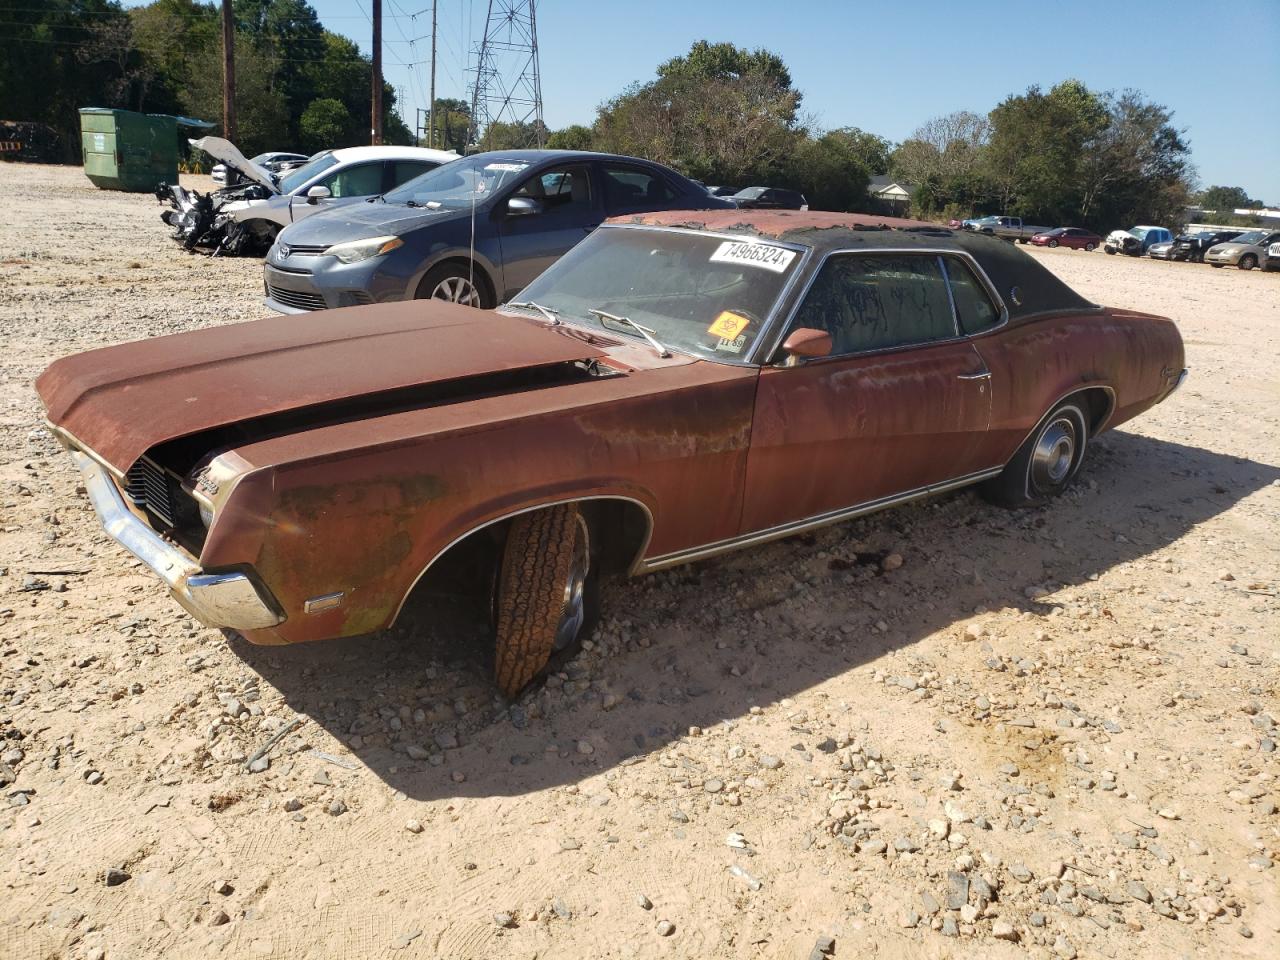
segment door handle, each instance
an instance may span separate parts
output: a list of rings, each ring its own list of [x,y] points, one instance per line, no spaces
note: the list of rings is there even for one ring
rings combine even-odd
[[[963,374],[957,375],[957,379],[964,380],[984,380],[992,378],[990,370],[981,372],[969,374]]]

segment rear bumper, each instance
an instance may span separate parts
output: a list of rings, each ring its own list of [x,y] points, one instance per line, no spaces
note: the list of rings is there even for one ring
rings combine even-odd
[[[268,599],[270,594],[241,572],[213,574],[205,573],[194,558],[163,538],[128,509],[115,483],[104,468],[84,452],[72,450],[72,455],[82,475],[88,495],[106,531],[168,585],[171,595],[195,618],[208,626],[242,630],[260,629],[276,626],[285,619]]]

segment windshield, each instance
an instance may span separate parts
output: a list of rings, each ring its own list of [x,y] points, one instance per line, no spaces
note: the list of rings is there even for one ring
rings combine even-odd
[[[1144,240],[1150,228],[1139,227],[1135,227],[1127,231],[1130,235],[1140,240]]]
[[[1238,236],[1230,242],[1242,244],[1257,244],[1264,240],[1268,234],[1264,231],[1249,231]]]
[[[590,312],[594,310],[624,317],[647,328],[667,348],[726,363],[747,361],[777,300],[801,258],[800,249],[750,238],[730,239],[700,233],[612,227],[597,230],[547,270],[514,299],[532,301],[558,313],[563,321],[608,332],[611,336],[641,338],[635,329]]]
[[[530,164],[522,160],[504,160],[490,153],[452,161],[409,181],[400,187],[386,194],[384,198],[389,203],[411,203],[421,206],[463,208],[474,202],[483,202],[507,185],[515,181]]]
[[[278,186],[283,193],[290,194],[301,187],[316,175],[336,165],[338,161],[333,152],[329,151],[317,155],[303,166],[289,172],[279,180]]]
[[[758,199],[764,194],[767,188],[759,187],[744,188],[733,196],[744,199]]]

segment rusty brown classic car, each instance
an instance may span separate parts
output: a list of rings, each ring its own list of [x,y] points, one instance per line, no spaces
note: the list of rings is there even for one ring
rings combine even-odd
[[[972,483],[998,504],[1038,504],[1069,487],[1093,438],[1167,398],[1186,376],[1180,333],[1167,318],[1089,304],[1029,256],[997,239],[909,221],[839,214],[733,210],[657,214],[607,223],[496,312],[433,301],[354,307],[215,328],[100,349],[58,360],[37,381],[51,427],[77,460],[88,494],[110,534],[154,571],[192,616],[260,643],[281,644],[366,634],[390,626],[425,573],[456,565],[490,597],[497,684],[514,697],[589,628],[600,576],[644,573],[746,547]]]

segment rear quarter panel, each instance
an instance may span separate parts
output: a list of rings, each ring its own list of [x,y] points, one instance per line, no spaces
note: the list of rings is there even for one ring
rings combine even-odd
[[[1172,321],[1153,315],[1107,309],[1092,313],[1050,315],[1022,320],[973,339],[991,372],[992,410],[983,458],[989,467],[1007,462],[1039,421],[1063,397],[1089,387],[1104,387],[1113,394],[1113,406],[1102,426],[1108,429],[1143,412],[1166,395],[1185,364],[1182,340]]]

